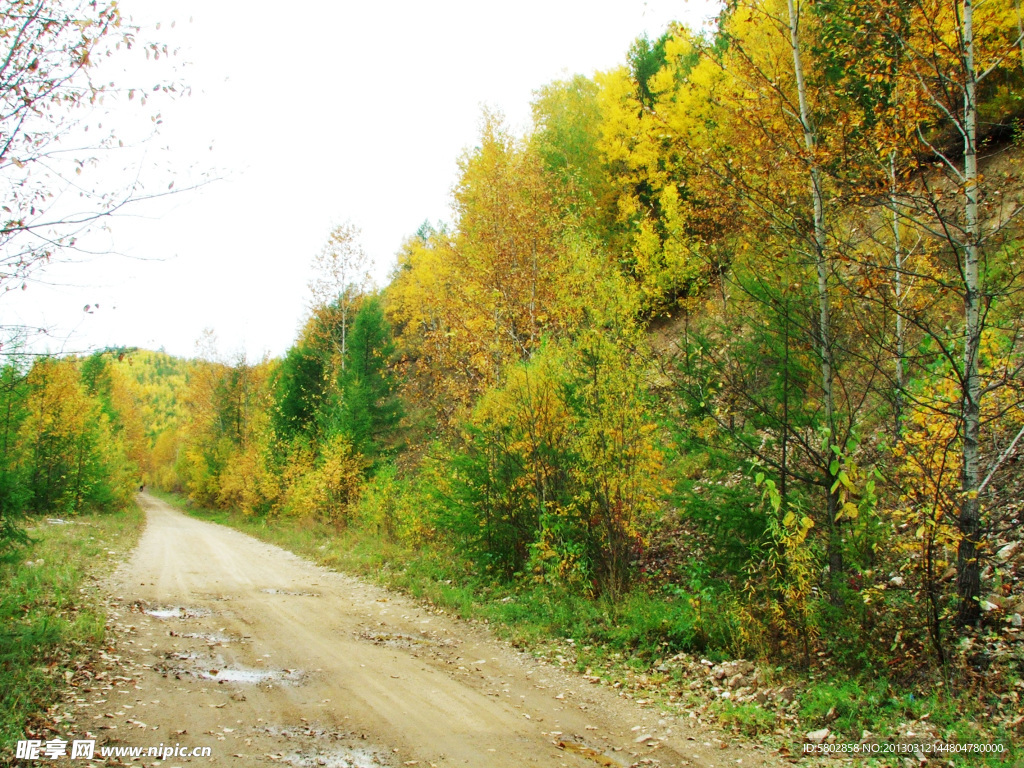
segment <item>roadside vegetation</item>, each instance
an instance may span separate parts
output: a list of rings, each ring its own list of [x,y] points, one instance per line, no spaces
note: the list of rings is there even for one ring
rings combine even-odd
[[[143,428],[143,411],[123,367],[124,351],[104,351],[82,358],[29,358],[8,350],[0,377],[0,667],[0,759],[9,758],[8,749],[29,734],[48,733],[61,722],[61,694],[92,680],[91,664],[106,639],[105,613],[95,583],[109,564],[120,561],[138,538],[144,519],[133,501],[149,459],[150,444]]]
[[[110,569],[122,562],[138,539],[145,519],[139,509],[133,505],[120,512],[86,513],[69,518],[32,517],[26,531],[32,542],[20,551],[19,557],[0,563],[0,746],[0,762],[12,761],[16,741],[42,733],[67,720],[61,705],[65,692],[98,684],[91,663],[107,644],[106,616],[97,581]]]

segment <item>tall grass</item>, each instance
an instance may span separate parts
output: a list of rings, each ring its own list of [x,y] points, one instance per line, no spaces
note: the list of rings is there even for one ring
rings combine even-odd
[[[29,522],[31,542],[14,562],[0,564],[0,763],[6,751],[24,735],[27,721],[56,703],[67,682],[65,673],[84,660],[105,641],[105,614],[92,579],[119,561],[138,538],[144,517],[135,506],[124,512],[78,516],[65,523],[50,523],[45,517]]]

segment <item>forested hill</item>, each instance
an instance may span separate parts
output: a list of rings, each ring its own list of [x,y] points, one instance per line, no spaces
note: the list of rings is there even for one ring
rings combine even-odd
[[[479,141],[459,161],[451,225],[425,225],[405,241],[386,288],[370,290],[358,230],[350,224],[332,230],[318,259],[313,313],[283,360],[175,360],[146,352],[7,367],[7,471],[35,478],[46,428],[37,419],[56,381],[108,417],[86,420],[99,467],[136,467],[135,478],[187,494],[195,505],[239,510],[281,526],[321,524],[387,542],[393,557],[431,557],[483,595],[535,595],[537,605],[571,604],[597,618],[586,628],[549,617],[553,629],[615,644],[650,662],[680,652],[759,659],[783,667],[851,675],[854,700],[880,679],[883,704],[900,685],[938,696],[985,688],[991,738],[1020,728],[1018,680],[1024,671],[1021,525],[1024,436],[1021,96],[1024,79],[1020,15],[1010,0],[960,5],[929,0],[802,4],[767,1],[734,3],[705,35],[674,27],[657,40],[638,39],[620,69],[546,84],[534,93],[532,130],[517,136],[493,111],[482,114]],[[43,492],[18,480],[30,509],[90,501],[73,487]]]

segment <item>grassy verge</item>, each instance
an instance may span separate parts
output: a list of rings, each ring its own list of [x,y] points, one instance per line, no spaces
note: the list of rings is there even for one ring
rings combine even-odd
[[[0,565],[0,764],[12,756],[15,743],[24,736],[36,718],[60,719],[61,715],[50,710],[58,703],[62,691],[69,687],[105,638],[105,613],[94,586],[97,578],[119,562],[141,534],[144,516],[135,506],[123,512],[78,516],[65,522],[52,522],[45,517],[29,521],[32,542],[15,562]]]
[[[924,680],[912,690],[880,676],[869,679],[852,677],[836,670],[797,671],[778,667],[761,667],[762,691],[794,691],[792,696],[769,697],[765,702],[739,702],[727,698],[709,672],[722,658],[710,653],[700,656],[701,633],[726,634],[736,628],[703,615],[684,597],[635,592],[616,602],[589,600],[542,585],[496,585],[481,576],[455,551],[426,548],[414,550],[367,531],[296,522],[276,524],[230,512],[195,509],[172,495],[163,498],[199,518],[231,526],[332,568],[361,576],[406,593],[468,620],[489,624],[497,634],[551,662],[599,678],[625,697],[662,706],[685,716],[729,730],[738,737],[773,744],[796,756],[807,732],[828,728],[838,743],[920,741],[933,737],[962,744],[1002,744],[1004,752],[995,756],[942,754],[935,764],[976,765],[1016,765],[1023,757],[1016,732],[988,722],[987,693],[974,689],[952,695]],[[905,756],[867,759],[863,765],[903,765]],[[697,655],[675,653],[681,647],[696,649]],[[726,647],[720,635],[708,647]]]

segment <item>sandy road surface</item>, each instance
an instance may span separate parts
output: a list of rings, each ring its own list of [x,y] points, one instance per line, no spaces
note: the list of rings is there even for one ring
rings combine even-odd
[[[111,582],[116,620],[127,629],[117,648],[126,683],[84,704],[78,723],[97,730],[101,743],[146,747],[159,744],[212,747],[213,758],[171,757],[161,765],[284,765],[347,768],[408,765],[519,768],[530,766],[748,766],[768,763],[763,753],[723,746],[712,734],[624,699],[611,690],[533,660],[491,637],[485,630],[431,611],[404,597],[320,567],[234,530],[186,517],[152,496],[140,495],[149,523],[136,551]]]

